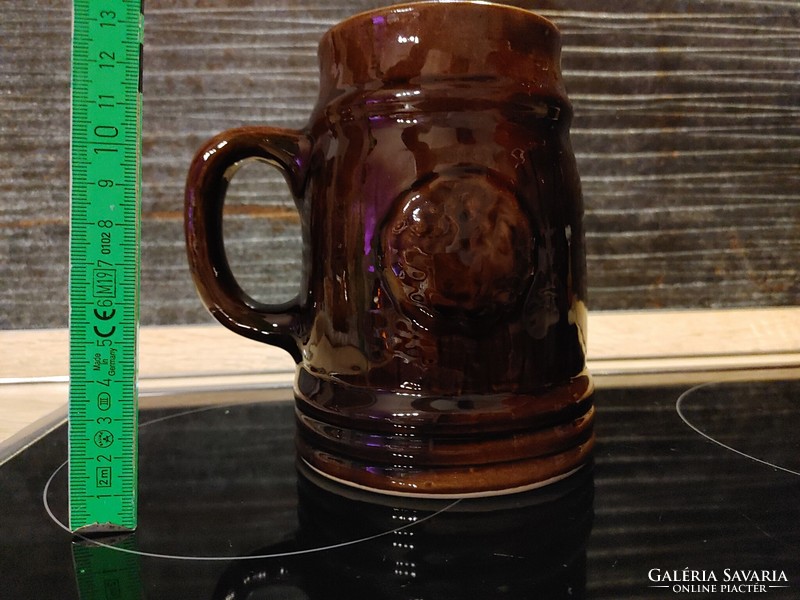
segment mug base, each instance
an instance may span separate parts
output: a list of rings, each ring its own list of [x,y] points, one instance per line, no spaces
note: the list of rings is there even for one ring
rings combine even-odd
[[[303,385],[296,387],[297,452],[299,459],[319,475],[348,486],[388,495],[427,498],[484,497],[520,493],[549,485],[570,476],[591,460],[595,441],[592,379],[584,373],[563,385],[550,388],[538,394],[502,394],[414,398],[353,388],[334,381],[318,381],[313,391],[325,393],[305,394]]]
[[[546,480],[515,487],[503,489],[489,489],[481,491],[454,493],[429,493],[372,487],[337,477],[317,468],[301,457],[300,462],[306,476],[309,477],[309,473],[344,486],[362,491],[385,496],[422,499],[452,500],[465,498],[491,498],[534,491],[567,479],[588,468],[589,461],[569,471]]]

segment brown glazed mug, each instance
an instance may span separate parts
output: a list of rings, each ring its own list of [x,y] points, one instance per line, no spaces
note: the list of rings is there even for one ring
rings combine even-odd
[[[572,111],[560,75],[560,34],[552,23],[523,9],[478,2],[419,2],[376,10],[351,17],[325,33],[319,45],[320,96],[307,125],[301,131],[252,126],[223,132],[200,149],[192,162],[187,181],[185,223],[189,263],[203,303],[222,324],[244,336],[286,349],[297,362],[295,387],[298,455],[311,469],[338,481],[391,494],[447,496],[488,495],[525,490],[564,478],[589,461],[594,441],[592,381],[585,368],[585,255],[580,184],[568,135]],[[284,174],[299,209],[304,246],[301,292],[282,306],[259,303],[239,287],[226,259],[221,231],[225,189],[239,166],[248,159],[268,162]]]

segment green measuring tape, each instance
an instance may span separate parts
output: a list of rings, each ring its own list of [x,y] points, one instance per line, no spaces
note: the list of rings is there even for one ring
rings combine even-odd
[[[69,493],[71,531],[132,530],[136,528],[138,432],[137,345],[139,279],[141,115],[141,55],[143,24],[140,0],[73,0],[70,279]]]
[[[104,538],[104,546],[96,545],[92,542],[78,541],[72,544],[73,561],[80,600],[141,600],[144,596],[141,582],[140,565],[135,536],[126,534],[119,540]]]

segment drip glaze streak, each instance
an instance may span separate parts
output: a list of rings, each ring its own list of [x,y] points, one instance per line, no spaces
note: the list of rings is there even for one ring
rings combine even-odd
[[[320,44],[321,83],[319,100],[305,131],[248,128],[222,133],[197,154],[187,185],[187,240],[194,276],[204,302],[222,323],[246,336],[287,348],[299,363],[296,388],[299,455],[318,471],[348,482],[393,493],[430,494],[495,493],[542,484],[571,472],[588,460],[593,442],[592,383],[585,371],[585,256],[580,185],[568,136],[571,111],[559,73],[560,34],[552,24],[528,12],[507,7],[455,2],[397,6],[353,17],[327,32]],[[305,243],[305,288],[292,305],[275,307],[257,304],[238,287],[224,258],[221,237],[221,213],[225,184],[243,157],[266,159],[284,172],[298,200]]]

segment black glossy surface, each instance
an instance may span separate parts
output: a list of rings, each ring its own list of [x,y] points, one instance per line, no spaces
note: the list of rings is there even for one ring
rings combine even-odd
[[[741,384],[711,384],[686,394],[688,387],[599,391],[596,398],[598,442],[593,470],[535,493],[489,500],[421,502],[382,498],[349,491],[343,496],[297,475],[294,464],[292,407],[290,403],[225,406],[194,410],[146,411],[142,413],[139,531],[125,540],[126,548],[170,557],[141,556],[73,543],[70,535],[51,520],[41,499],[49,478],[47,503],[62,521],[66,512],[66,470],[56,471],[66,457],[65,428],[60,428],[0,467],[0,525],[0,595],[4,598],[427,598],[798,598],[800,592],[800,436],[796,427],[800,413],[800,381]],[[674,582],[650,581],[650,570],[683,573],[686,568],[707,579],[712,571],[718,581],[684,582],[684,586],[716,585],[716,592],[673,591]],[[726,570],[770,572],[778,581],[762,581],[743,593],[721,593]],[[235,402],[236,394],[220,395],[220,403]],[[294,553],[283,557],[264,557],[276,553]],[[713,443],[697,430],[729,447]]]

